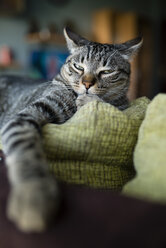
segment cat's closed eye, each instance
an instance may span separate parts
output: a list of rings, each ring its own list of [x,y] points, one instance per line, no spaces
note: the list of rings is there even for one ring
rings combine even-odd
[[[103,78],[108,77],[110,77],[111,80],[110,81],[111,83],[115,83],[119,78],[119,71],[111,70],[112,69],[108,70],[103,70],[99,72],[99,77]]]
[[[104,70],[99,73],[103,74],[110,74],[114,72],[113,70]]]
[[[80,71],[84,71],[84,68],[81,66],[75,63],[73,64],[74,68],[75,68]]]
[[[100,76],[98,77],[102,77],[113,76],[118,73],[117,72],[117,71],[110,69],[106,70],[101,70],[98,75]]]

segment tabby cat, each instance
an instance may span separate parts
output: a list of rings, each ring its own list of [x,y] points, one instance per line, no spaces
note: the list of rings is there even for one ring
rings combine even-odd
[[[53,123],[62,124],[72,117],[77,110],[86,103],[93,100],[103,101],[111,104],[122,110],[128,107],[128,101],[126,95],[129,86],[130,70],[130,59],[138,50],[142,43],[141,37],[121,44],[101,44],[89,41],[66,28],[64,32],[70,54],[60,72],[52,82],[36,82],[27,78],[4,76],[0,76],[0,121],[1,135],[4,152],[6,155],[6,162],[8,169],[8,175],[11,185],[11,190],[8,202],[7,213],[8,217],[22,230],[28,232],[39,232],[45,229],[49,220],[56,211],[59,201],[59,192],[57,184],[54,178],[50,175],[45,157],[42,149],[41,128],[45,123]]]

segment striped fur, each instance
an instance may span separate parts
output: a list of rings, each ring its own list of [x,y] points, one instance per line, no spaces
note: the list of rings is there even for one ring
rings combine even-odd
[[[71,53],[62,67],[59,75],[51,82],[44,83],[24,78],[5,76],[0,77],[0,123],[2,140],[4,151],[7,157],[8,174],[12,187],[11,193],[8,204],[8,217],[15,222],[19,228],[25,231],[42,231],[57,206],[58,198],[58,188],[56,183],[49,173],[47,164],[42,150],[41,127],[47,123],[53,123],[62,124],[72,117],[76,110],[86,103],[94,99],[112,104],[122,110],[126,108],[128,104],[126,93],[128,89],[130,72],[130,67],[129,60],[134,52],[140,47],[141,43],[140,39],[128,42],[121,45],[113,45],[94,43],[87,40],[73,33],[69,29],[65,29],[65,35],[68,47]]]

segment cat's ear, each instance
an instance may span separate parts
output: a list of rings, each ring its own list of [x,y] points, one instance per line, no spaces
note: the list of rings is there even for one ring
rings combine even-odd
[[[72,31],[71,30],[71,29],[67,27],[65,28],[64,29],[64,34],[67,44],[68,48],[71,53],[73,53],[78,47],[86,45],[90,43],[89,41],[77,34]]]
[[[138,37],[134,39],[121,44],[118,44],[117,47],[118,50],[125,59],[131,61],[134,55],[136,55],[138,52],[143,43],[143,39],[142,37]]]

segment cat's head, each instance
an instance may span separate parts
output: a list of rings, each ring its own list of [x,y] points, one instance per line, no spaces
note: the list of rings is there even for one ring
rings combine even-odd
[[[103,98],[109,93],[109,97],[114,98],[125,93],[128,89],[130,73],[130,61],[134,54],[136,54],[138,50],[142,44],[142,40],[140,37],[126,42],[121,44],[102,44],[90,41],[73,32],[69,28],[65,28],[64,33],[69,51],[70,51],[70,55],[67,59],[65,64],[62,66],[61,73],[62,77],[69,83],[77,94],[85,94],[83,93],[95,94]]]

